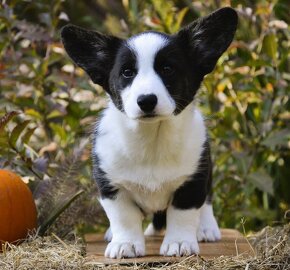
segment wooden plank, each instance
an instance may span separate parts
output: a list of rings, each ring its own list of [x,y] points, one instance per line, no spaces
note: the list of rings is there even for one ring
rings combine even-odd
[[[93,264],[102,264],[106,265],[111,264],[124,264],[147,263],[168,263],[177,262],[185,258],[175,257],[167,257],[159,255],[159,250],[164,236],[154,236],[146,237],[146,256],[138,258],[109,259],[104,257],[104,252],[107,245],[103,238],[103,234],[89,234],[85,236],[86,244],[87,242],[86,250],[87,254],[86,261]],[[200,256],[206,259],[217,257],[222,255],[227,256],[243,255],[244,256],[253,256],[252,251],[250,246],[246,240],[237,230],[229,229],[221,229],[222,237],[221,241],[210,243],[205,242],[199,243],[200,249]]]

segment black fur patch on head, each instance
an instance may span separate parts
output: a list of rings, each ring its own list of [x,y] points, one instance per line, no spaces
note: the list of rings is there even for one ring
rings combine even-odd
[[[155,70],[158,73],[171,96],[174,100],[176,104],[175,114],[180,113],[188,104],[192,102],[197,91],[205,75],[211,72],[214,68],[218,59],[231,43],[237,26],[237,14],[232,8],[223,8],[207,16],[199,19],[179,31],[176,35],[168,36],[169,44],[163,48],[157,53],[154,65]]]
[[[207,140],[204,144],[204,149],[201,155],[196,173],[193,174],[187,182],[186,182],[179,188],[175,191],[172,203],[173,206],[179,209],[199,208],[203,205],[206,200],[207,195],[211,193],[212,177],[212,163],[210,153],[210,148],[209,143]]]
[[[119,49],[116,56],[115,62],[112,69],[110,73],[109,82],[110,91],[112,99],[115,105],[119,110],[123,111],[123,107],[122,100],[120,95],[122,90],[131,85],[138,71],[137,69],[136,56],[132,50],[124,43]],[[129,71],[133,73],[129,75],[125,73]]]
[[[154,64],[154,68],[157,73],[162,80],[170,95],[174,100],[176,104],[176,109],[174,113],[177,114],[181,112],[188,104],[192,102],[202,80],[202,78],[199,74],[195,74],[192,68],[192,64],[188,57],[187,53],[183,49],[182,45],[178,39],[174,37],[171,37],[169,43],[157,53]]]

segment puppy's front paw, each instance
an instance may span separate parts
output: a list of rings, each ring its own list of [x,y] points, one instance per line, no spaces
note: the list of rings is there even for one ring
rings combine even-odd
[[[208,242],[212,242],[217,241],[221,239],[221,234],[215,219],[213,217],[213,221],[212,219],[211,222],[206,223],[202,222],[199,227],[197,234],[197,238],[199,242],[202,241]]]
[[[145,244],[143,243],[122,242],[117,242],[111,241],[108,245],[105,252],[105,257],[112,258],[130,258],[144,256],[145,254]]]
[[[198,244],[196,240],[194,242],[193,240],[189,241],[167,241],[165,238],[160,249],[160,254],[166,256],[178,256],[176,257],[183,256],[188,256],[194,254],[198,254],[199,252],[199,248]]]

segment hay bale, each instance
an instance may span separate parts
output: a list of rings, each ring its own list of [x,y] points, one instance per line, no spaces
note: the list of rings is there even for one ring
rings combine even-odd
[[[60,240],[57,236],[53,235],[48,237],[44,237],[30,236],[25,242],[18,246],[7,244],[4,247],[3,254],[0,253],[0,270],[20,269],[18,270],[47,269],[81,269],[84,262],[84,258],[82,255],[82,246],[79,241],[71,242],[65,242]]]
[[[131,270],[136,269],[158,269],[169,270],[192,269],[199,270],[203,269],[226,270],[239,269],[243,270],[252,269],[266,270],[271,269],[290,269],[290,223],[282,227],[266,227],[260,232],[248,238],[254,249],[256,256],[251,258],[247,258],[240,256],[229,257],[223,256],[209,260],[205,260],[199,256],[193,256],[184,258],[181,262],[173,264],[154,266],[146,264],[125,266],[115,265],[106,266],[95,263],[89,263],[85,261],[84,252],[84,245],[79,239],[73,242],[63,241],[54,234],[48,237],[31,237],[22,244],[18,246],[8,245],[0,256],[0,270],[17,269],[17,270],[40,269],[81,269],[85,270],[98,269],[110,270],[125,269]]]

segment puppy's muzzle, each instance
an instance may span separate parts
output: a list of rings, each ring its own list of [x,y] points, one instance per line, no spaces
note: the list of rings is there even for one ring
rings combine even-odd
[[[140,95],[137,99],[137,103],[141,110],[146,114],[152,114],[154,109],[155,109],[158,100],[156,95],[154,94],[149,94],[145,95]]]

